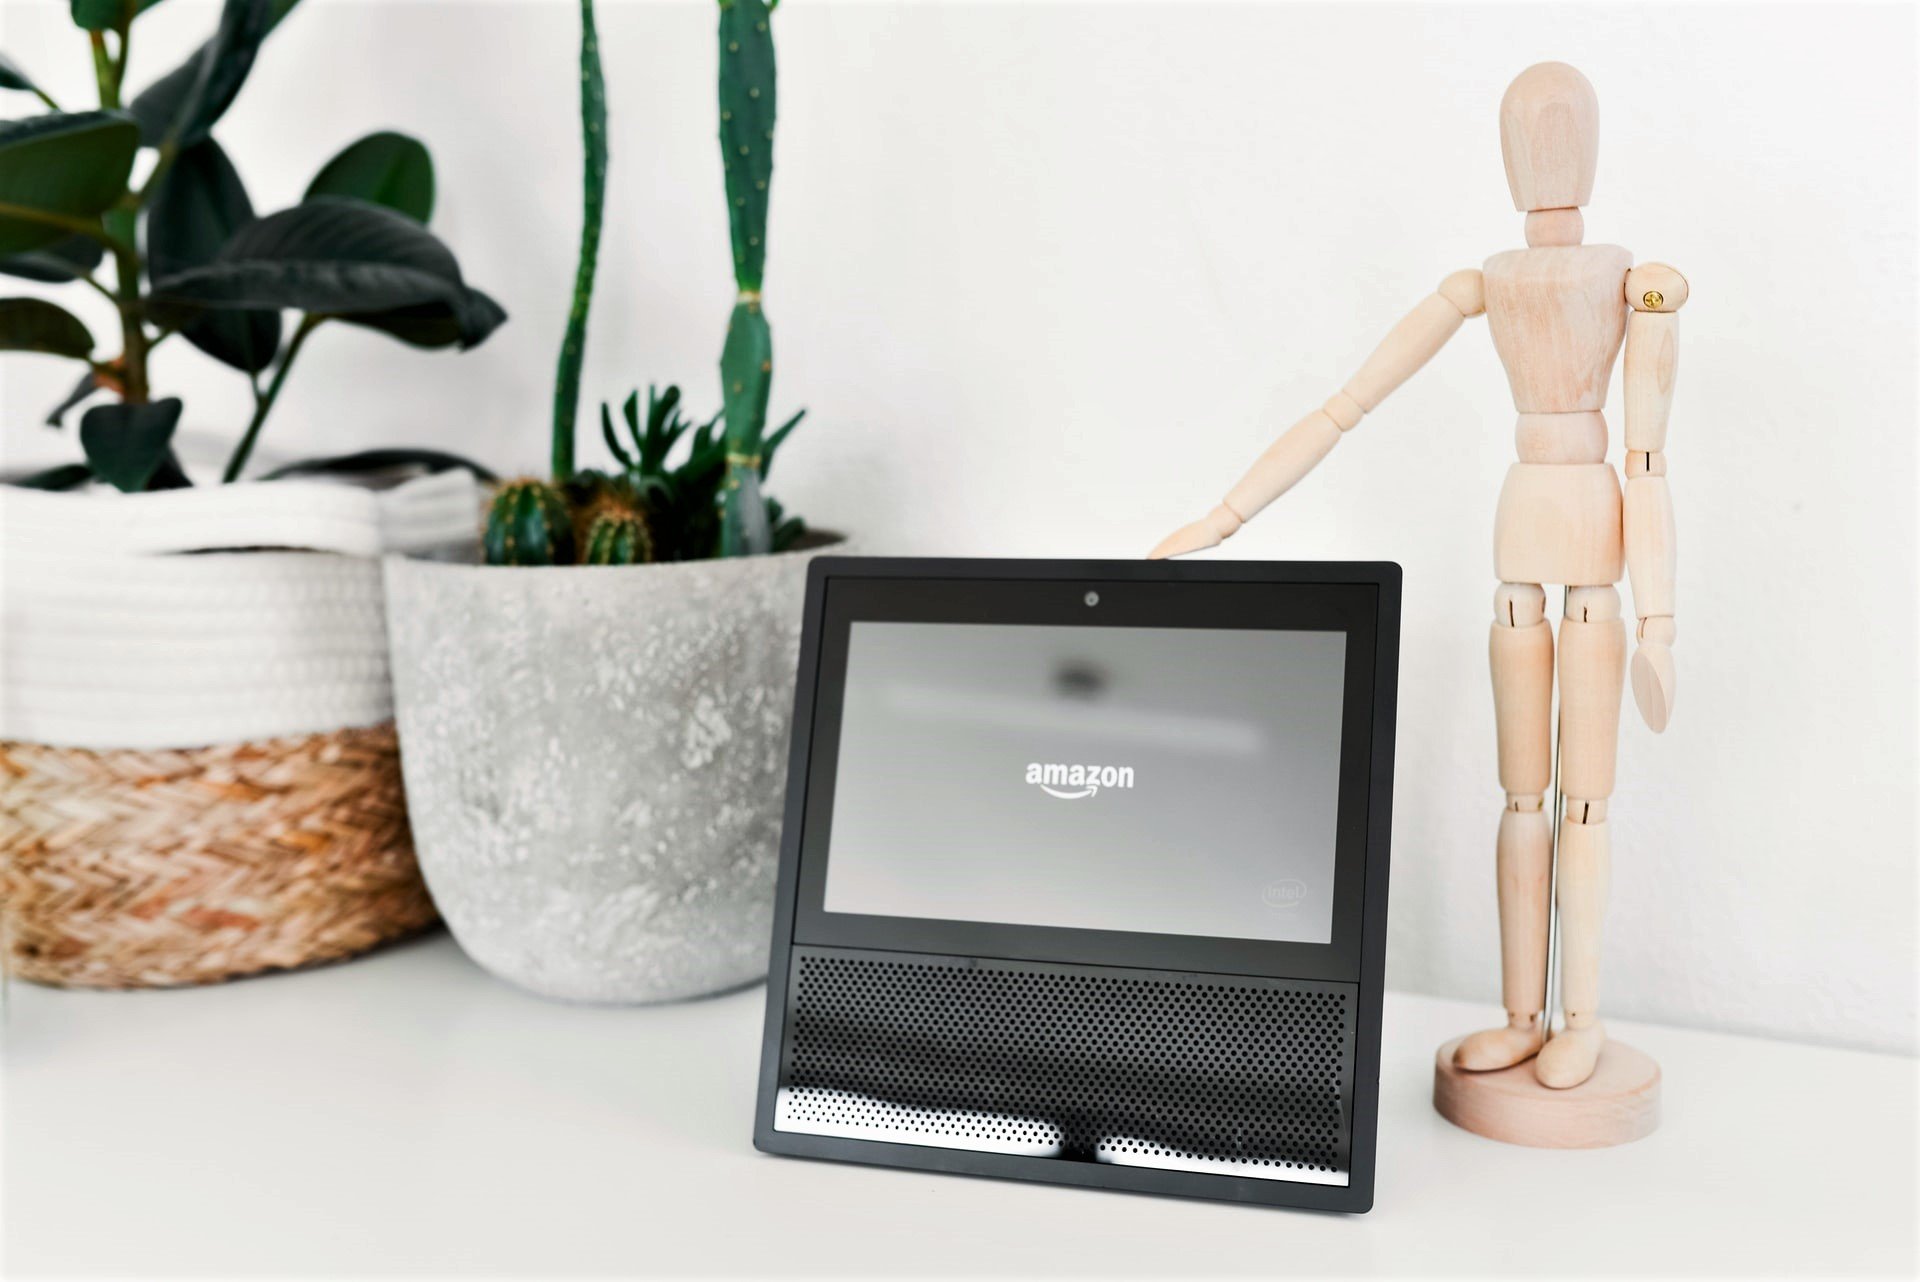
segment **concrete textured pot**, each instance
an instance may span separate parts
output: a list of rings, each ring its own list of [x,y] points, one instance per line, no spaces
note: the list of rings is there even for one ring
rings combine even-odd
[[[631,567],[494,568],[389,558],[385,570],[397,719],[416,850],[431,893],[458,942],[475,961],[498,976],[544,996],[580,1001],[640,1003],[699,996],[749,983],[765,974],[805,571],[822,546],[773,556]]]

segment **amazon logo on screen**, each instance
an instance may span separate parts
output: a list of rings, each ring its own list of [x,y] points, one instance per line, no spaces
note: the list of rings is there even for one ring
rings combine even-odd
[[[1103,789],[1130,789],[1134,786],[1135,770],[1131,767],[1034,762],[1027,765],[1025,781],[1053,797],[1065,800],[1079,800],[1093,797]]]

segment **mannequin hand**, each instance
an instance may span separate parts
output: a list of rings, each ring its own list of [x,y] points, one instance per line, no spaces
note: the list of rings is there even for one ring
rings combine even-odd
[[[1636,705],[1647,726],[1656,733],[1664,731],[1670,718],[1676,691],[1676,668],[1671,646],[1663,641],[1646,638],[1638,645],[1631,662],[1630,679]]]
[[[1237,531],[1243,522],[1223,504],[1217,507],[1206,517],[1181,528],[1160,542],[1148,555],[1150,559],[1162,559],[1214,547]]]
[[[1148,554],[1150,559],[1164,559],[1217,546],[1221,540],[1203,520],[1184,526],[1163,540]]]

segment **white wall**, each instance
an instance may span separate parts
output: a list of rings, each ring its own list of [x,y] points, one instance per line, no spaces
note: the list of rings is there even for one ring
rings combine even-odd
[[[1542,57],[1576,62],[1598,86],[1606,127],[1589,235],[1680,266],[1692,280],[1671,454],[1682,541],[1681,702],[1664,738],[1629,720],[1622,737],[1607,1005],[1618,1014],[1880,1048],[1915,1048],[1915,28],[1907,6],[849,4],[791,0],[778,13],[783,108],[767,296],[779,353],[775,406],[813,408],[776,476],[779,495],[816,522],[858,530],[873,550],[1130,557],[1208,506],[1275,432],[1337,387],[1386,327],[1448,272],[1522,242],[1500,170],[1493,111],[1508,78]],[[537,467],[578,222],[573,8],[562,0],[309,0],[274,39],[222,134],[264,209],[291,203],[324,157],[364,130],[401,126],[431,142],[443,182],[437,226],[514,319],[479,353],[423,356],[347,330],[316,338],[268,435],[278,453],[427,441],[515,467]],[[1492,851],[1498,793],[1484,655],[1494,498],[1511,453],[1512,406],[1478,322],[1230,549],[1236,557],[1395,558],[1407,569],[1390,982],[1495,1001]],[[612,101],[613,193],[585,386],[609,398],[646,379],[687,381],[710,404],[730,285],[714,121],[712,9],[601,0]],[[87,55],[59,0],[3,0],[0,44],[75,102],[85,98]],[[174,344],[158,359],[159,386],[188,395],[192,425],[231,433],[246,406],[232,376]],[[9,462],[64,448],[31,426],[68,371],[31,359],[4,365]],[[137,82],[173,63],[211,23],[208,0],[175,0],[140,20]]]

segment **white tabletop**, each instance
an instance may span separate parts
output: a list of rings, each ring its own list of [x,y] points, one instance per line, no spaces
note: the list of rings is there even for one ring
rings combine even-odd
[[[1654,1137],[1614,1151],[1552,1152],[1502,1146],[1451,1128],[1428,1105],[1433,1047],[1488,1016],[1474,1005],[1388,994],[1376,1209],[1356,1218],[761,1156],[749,1143],[764,994],[758,989],[666,1008],[585,1008],[543,1002],[487,977],[441,935],[339,967],[200,990],[106,995],[12,985],[3,1110],[4,1268],[14,1274],[749,1274],[1344,1274],[1915,1272],[1915,1061],[1667,1028],[1614,1026],[1664,1066],[1666,1123]]]

